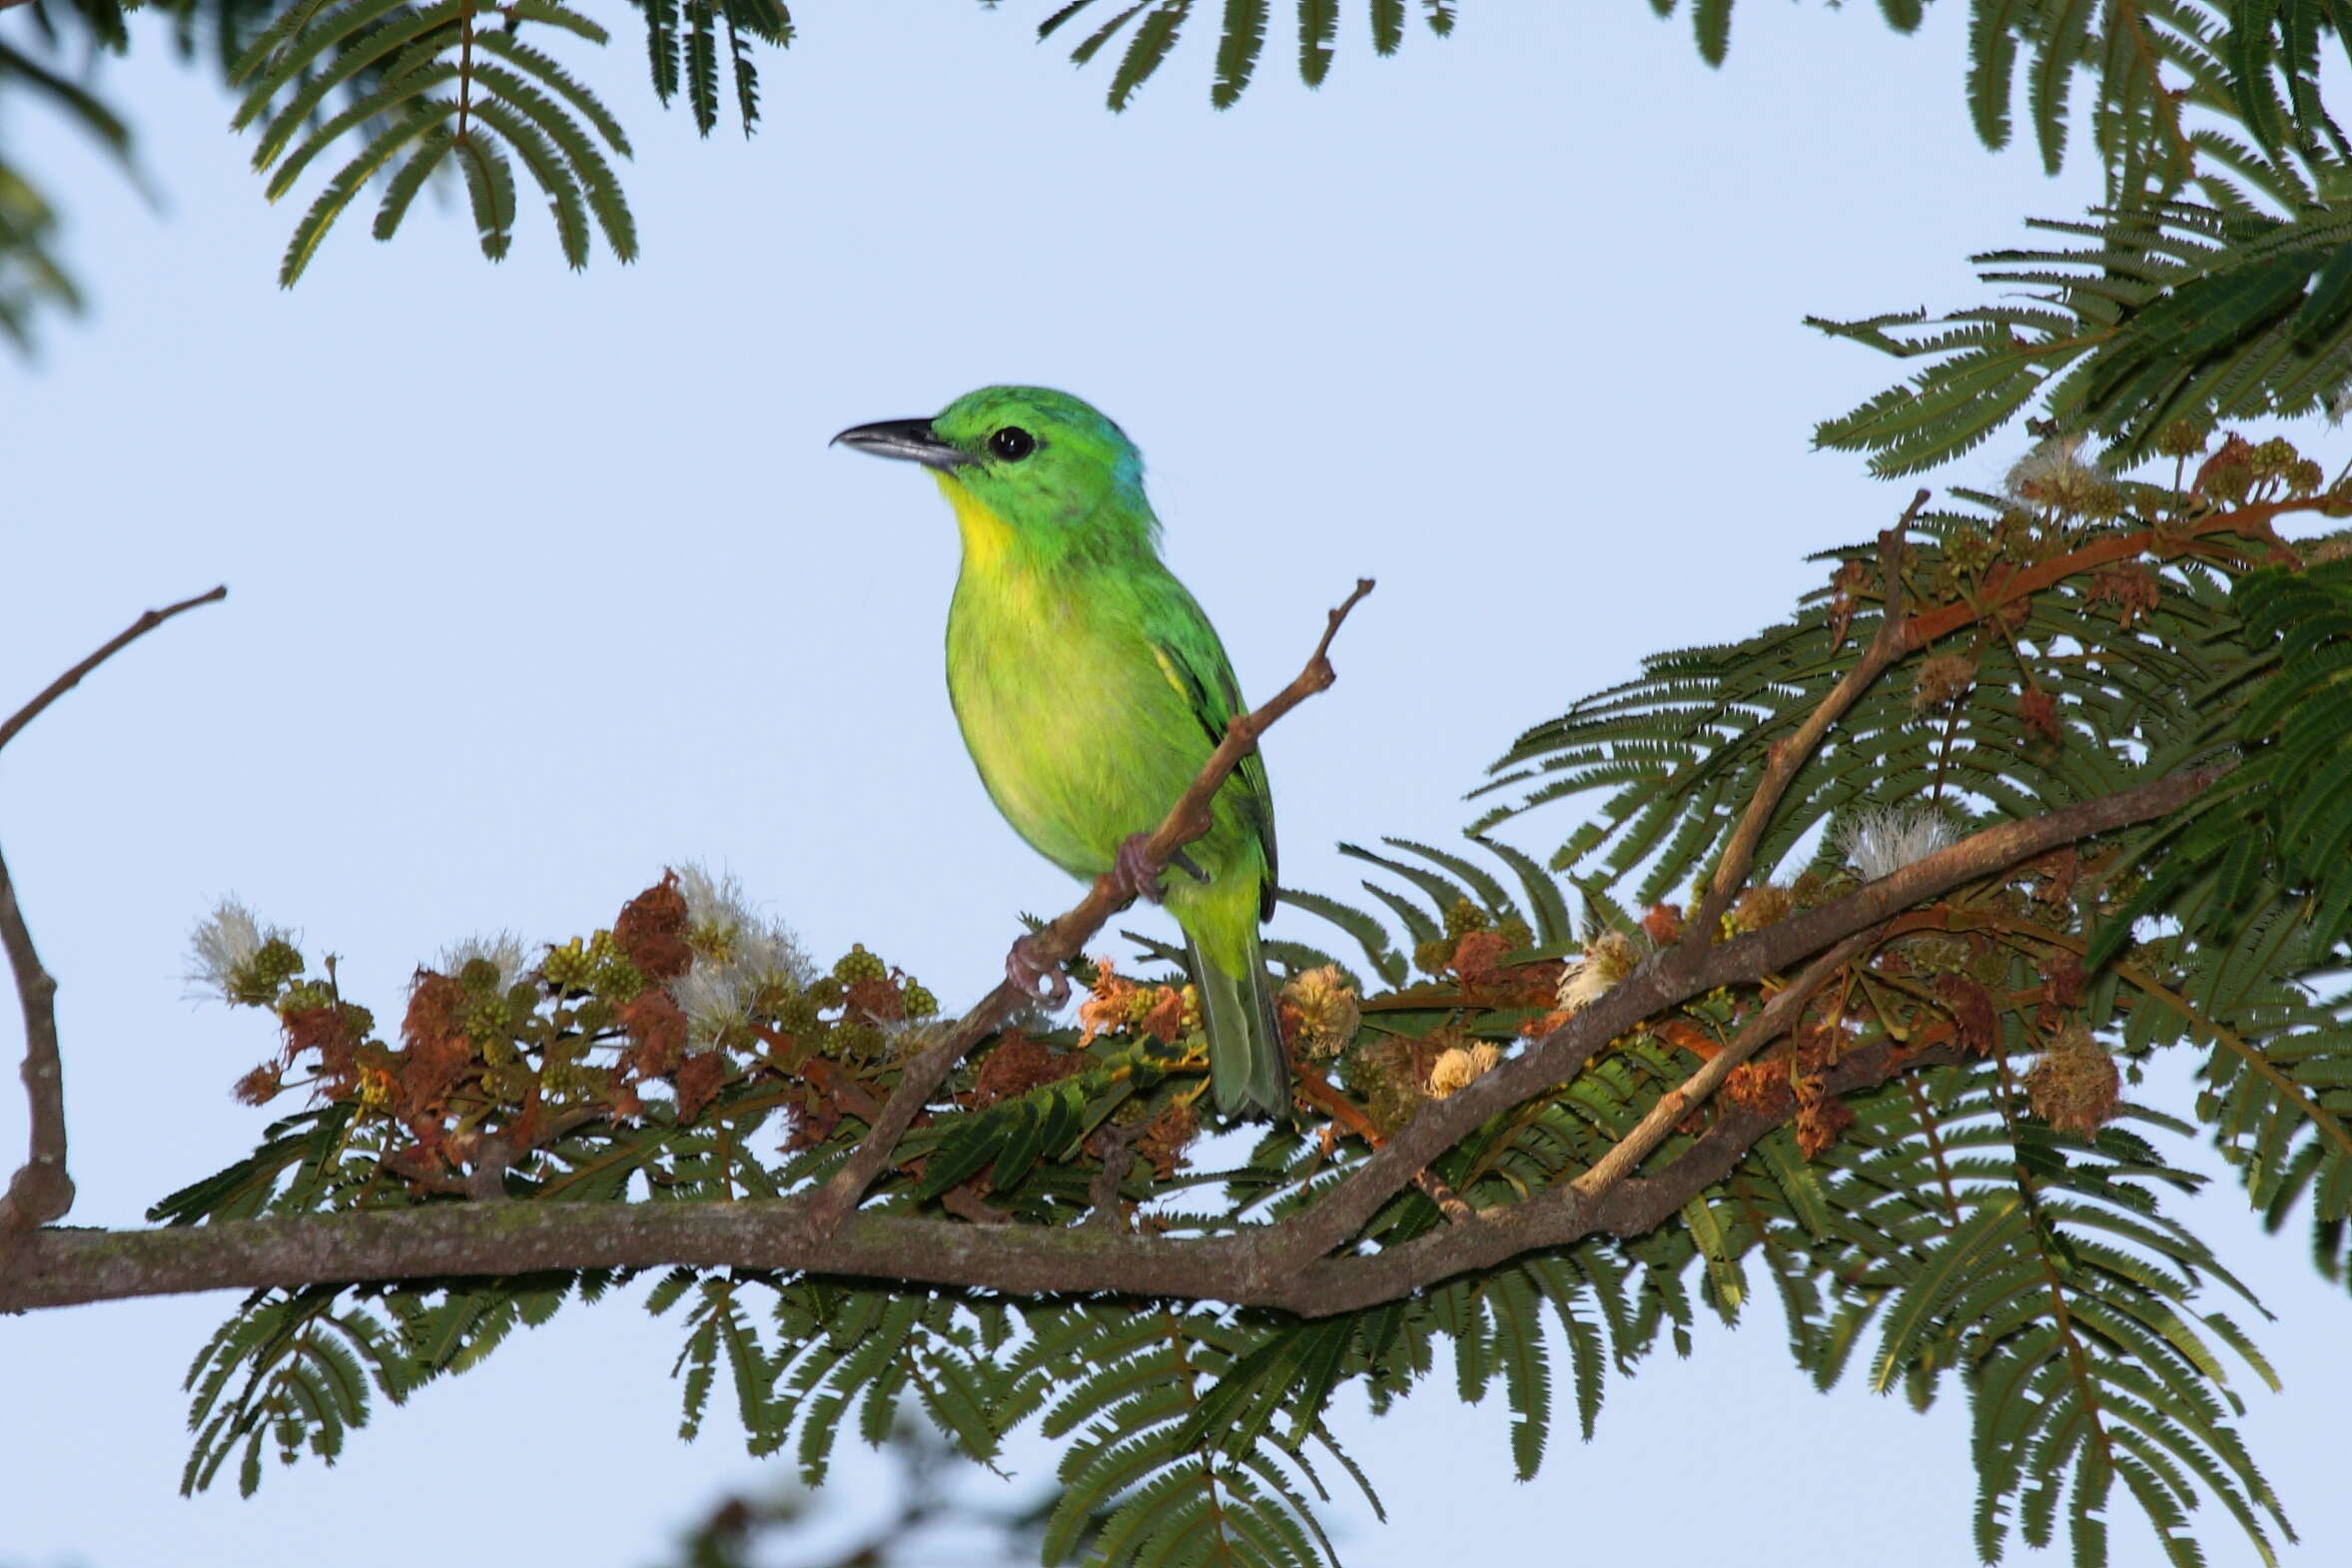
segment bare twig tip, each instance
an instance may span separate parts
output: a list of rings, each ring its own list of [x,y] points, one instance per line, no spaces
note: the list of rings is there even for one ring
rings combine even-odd
[[[229,589],[222,583],[207,592],[158,609],[147,610],[127,628],[63,674],[16,713],[0,724],[0,746],[5,746],[37,716],[118,651],[170,619],[199,606],[225,599]]]

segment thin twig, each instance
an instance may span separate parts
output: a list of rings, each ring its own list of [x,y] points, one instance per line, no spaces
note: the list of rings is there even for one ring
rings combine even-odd
[[[24,1017],[26,1047],[21,1072],[29,1108],[28,1157],[0,1196],[0,1255],[5,1255],[26,1232],[62,1217],[70,1210],[75,1191],[67,1167],[67,1134],[63,1109],[62,1067],[54,1004],[57,985],[40,961],[4,860],[0,860],[0,946],[5,948]],[[115,653],[179,613],[226,597],[226,585],[164,608],[145,612],[127,628],[63,674],[0,725],[2,748],[45,710]]]
[[[1591,1168],[1571,1182],[1572,1189],[1586,1201],[1596,1200],[1630,1174],[1690,1112],[1707,1102],[1733,1070],[1790,1030],[1807,1002],[1851,958],[1870,944],[1872,934],[1866,933],[1842,941],[1815,960],[1788,986],[1776,994],[1724,1049],[1663,1098]]]
[[[224,599],[228,591],[225,583],[207,592],[160,609],[150,609],[119,634],[55,680],[34,699],[0,725],[0,747],[4,747],[38,715],[108,659],[130,643],[187,610]]]
[[[61,1065],[54,1007],[56,982],[42,966],[25,923],[4,861],[0,861],[0,945],[5,947],[22,1005],[27,1043],[22,1074],[31,1113],[28,1158],[0,1198],[0,1257],[22,1233],[63,1216],[71,1207],[75,1188],[66,1168],[67,1140],[63,1111]]]
[[[1715,941],[1723,916],[1746,885],[1758,845],[1796,775],[1817,750],[1831,728],[1878,678],[1916,645],[1909,637],[1900,572],[1907,533],[1932,495],[1930,489],[1920,488],[1896,525],[1879,536],[1883,615],[1871,643],[1852,669],[1820,701],[1793,736],[1773,746],[1768,765],[1720,858],[1708,892],[1686,929],[1683,942],[1703,947]]]
[[[942,1039],[909,1064],[866,1139],[829,1180],[806,1200],[809,1225],[817,1236],[828,1235],[857,1204],[888,1164],[898,1142],[966,1054],[1034,1000],[1009,979],[990,992]],[[1146,864],[1152,874],[1165,870],[1184,846],[1205,834],[1211,825],[1210,806],[1219,788],[1264,732],[1303,700],[1332,686],[1336,676],[1328,658],[1332,641],[1351,609],[1375,587],[1373,579],[1361,577],[1343,603],[1329,612],[1323,634],[1300,674],[1261,706],[1232,720],[1206,762],[1146,843]],[[1114,875],[1099,876],[1079,904],[1033,936],[1030,949],[1040,959],[1056,965],[1076,956],[1110,918],[1128,903]]]
[[[1122,1187],[1137,1159],[1134,1144],[1143,1131],[1142,1126],[1107,1123],[1088,1142],[1102,1163],[1089,1184],[1090,1211],[1085,1224],[1124,1233],[1131,1228],[1122,1198]]]
[[[1319,1069],[1301,1064],[1296,1070],[1296,1084],[1302,1098],[1362,1139],[1375,1152],[1388,1141],[1361,1110],[1331,1085]],[[1447,1183],[1427,1168],[1415,1173],[1412,1182],[1432,1200],[1449,1223],[1471,1222],[1476,1216],[1470,1205]]]

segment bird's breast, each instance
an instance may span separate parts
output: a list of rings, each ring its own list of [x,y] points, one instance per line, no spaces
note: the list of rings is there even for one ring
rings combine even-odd
[[[989,568],[968,554],[951,613],[947,642],[949,690],[965,741],[991,798],[1025,841],[1076,876],[1093,876],[1109,869],[1117,845],[1127,834],[1151,828],[1175,797],[1154,757],[1172,735],[1183,735],[1174,693],[1139,628],[1122,623],[1082,582]]]

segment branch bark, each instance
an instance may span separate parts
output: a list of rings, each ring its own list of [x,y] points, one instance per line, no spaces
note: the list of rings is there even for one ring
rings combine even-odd
[[[20,909],[4,859],[0,861],[0,947],[5,947],[22,1007],[27,1045],[21,1072],[31,1114],[28,1157],[0,1197],[0,1262],[5,1262],[24,1232],[62,1217],[71,1207],[75,1189],[67,1170],[67,1137],[63,1113],[61,1063],[54,1010],[55,982],[41,964]]]

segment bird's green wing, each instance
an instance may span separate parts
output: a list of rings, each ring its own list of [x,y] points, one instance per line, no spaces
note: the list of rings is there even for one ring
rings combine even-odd
[[[1179,586],[1176,602],[1170,604],[1149,629],[1153,650],[1165,675],[1183,698],[1213,746],[1221,741],[1232,718],[1246,712],[1230,662],[1204,615]],[[1271,918],[1277,885],[1277,859],[1270,789],[1260,752],[1244,753],[1221,793],[1227,803],[1237,804],[1254,829],[1263,854],[1264,876],[1259,893],[1259,919]]]

